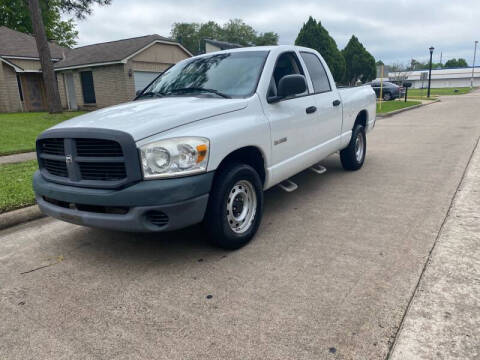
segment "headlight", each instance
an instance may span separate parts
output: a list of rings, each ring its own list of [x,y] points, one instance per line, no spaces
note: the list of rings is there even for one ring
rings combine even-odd
[[[209,140],[201,137],[182,137],[157,141],[144,145],[140,149],[144,179],[149,179],[181,176],[194,174],[206,171],[208,162]]]

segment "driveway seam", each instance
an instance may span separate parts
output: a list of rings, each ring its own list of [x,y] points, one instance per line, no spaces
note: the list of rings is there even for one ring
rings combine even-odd
[[[461,178],[451,199],[448,209],[444,218],[442,222],[433,244],[430,250],[426,261],[423,267],[417,282],[413,291],[399,325],[393,341],[385,358],[386,360],[390,359],[404,325],[405,319],[410,309],[416,294],[417,294],[421,281],[427,268],[429,263],[431,262],[432,254],[435,248],[442,233],[447,220],[449,216],[458,192],[462,184],[473,157],[479,146],[480,141],[480,137],[478,137],[472,150],[467,163],[463,172]]]

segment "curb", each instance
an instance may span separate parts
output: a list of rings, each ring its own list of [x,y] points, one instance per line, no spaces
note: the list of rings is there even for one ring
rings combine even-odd
[[[34,220],[45,217],[45,216],[39,209],[38,205],[35,205],[11,211],[1,214],[0,215],[0,230],[6,229],[14,226]]]
[[[24,153],[20,153],[5,155],[1,155],[0,158],[0,165],[14,163],[18,163],[32,160],[36,160],[37,156],[36,157],[36,152],[26,152]]]
[[[408,107],[397,110],[383,114],[376,114],[377,118],[385,118],[390,117],[399,113],[400,113],[411,110],[421,107],[430,105],[437,102],[440,102],[440,99],[437,99],[430,102],[426,103],[424,103]]]

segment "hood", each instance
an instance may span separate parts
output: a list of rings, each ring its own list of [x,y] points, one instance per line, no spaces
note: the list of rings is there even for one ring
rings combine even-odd
[[[136,141],[179,126],[225,113],[240,110],[247,107],[247,99],[230,99],[178,96],[134,101],[94,111],[71,119],[56,125],[51,129],[84,128],[93,128],[118,130],[131,134]]]

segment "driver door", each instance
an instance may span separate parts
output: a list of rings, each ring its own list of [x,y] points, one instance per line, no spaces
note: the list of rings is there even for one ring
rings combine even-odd
[[[318,144],[317,128],[318,126],[318,112],[313,110],[317,106],[314,96],[308,96],[309,90],[304,93],[273,103],[266,103],[265,108],[265,113],[269,121],[271,129],[272,151],[272,175],[276,178],[284,179],[301,170],[301,163],[302,153],[305,152]],[[284,52],[278,56],[274,70],[272,75],[267,97],[276,95],[277,90],[280,79],[285,75],[298,74],[305,75],[305,72],[295,52]],[[295,171],[296,165],[300,165],[300,169]],[[291,170],[296,172],[290,174]]]

